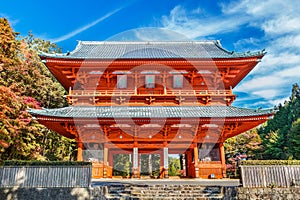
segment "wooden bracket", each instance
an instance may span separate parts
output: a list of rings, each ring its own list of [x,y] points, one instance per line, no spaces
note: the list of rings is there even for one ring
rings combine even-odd
[[[178,97],[176,97],[175,100],[179,102],[177,103],[180,104],[186,99],[184,97],[180,96]]]
[[[152,104],[155,100],[155,98],[154,98],[150,96],[151,97],[146,98],[146,101],[149,103],[147,104]]]
[[[118,97],[117,96],[116,101],[118,104],[123,104],[126,100],[127,99],[122,97]]]

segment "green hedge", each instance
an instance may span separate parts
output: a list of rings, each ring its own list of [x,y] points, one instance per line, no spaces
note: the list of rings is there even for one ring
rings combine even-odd
[[[242,160],[241,165],[300,165],[300,160],[245,160],[247,161],[243,161]]]
[[[92,164],[91,162],[73,161],[33,161],[15,160],[6,160],[8,161],[4,161],[4,166],[91,166]]]

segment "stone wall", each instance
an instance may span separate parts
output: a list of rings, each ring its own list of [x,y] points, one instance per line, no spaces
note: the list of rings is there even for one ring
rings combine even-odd
[[[240,187],[237,191],[237,198],[240,200],[265,199],[284,200],[299,200],[300,198],[300,187],[277,188],[253,188]]]
[[[237,200],[235,199],[244,200],[260,199],[293,200],[300,200],[300,187],[278,188],[255,188],[235,187],[213,186],[181,185],[151,185],[153,186],[145,185],[127,185],[119,184],[121,185],[102,186],[98,186],[91,188],[22,188],[18,187],[0,188],[0,200],[31,200],[35,199],[60,200],[86,200],[93,199],[91,200],[122,199],[168,199],[203,199],[210,200],[208,199]]]
[[[91,199],[90,190],[89,188],[64,188],[60,187],[54,188],[26,188],[14,187],[10,187],[8,188],[0,188],[0,200],[54,200],[87,200]]]

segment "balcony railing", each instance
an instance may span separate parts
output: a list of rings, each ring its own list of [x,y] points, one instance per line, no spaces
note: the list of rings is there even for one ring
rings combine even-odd
[[[170,96],[228,96],[233,95],[232,90],[171,90],[155,91],[155,93],[150,93],[152,92],[146,93],[141,93],[137,90],[88,90],[70,90],[69,93],[70,96],[159,96],[163,95]]]

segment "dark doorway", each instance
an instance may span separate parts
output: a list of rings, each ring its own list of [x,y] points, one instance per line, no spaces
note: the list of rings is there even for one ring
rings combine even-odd
[[[140,170],[141,176],[148,176],[152,178],[156,178],[159,177],[160,171],[160,155],[158,154],[141,154],[140,159]]]
[[[117,176],[128,177],[128,179],[131,175],[131,162],[130,155],[128,154],[114,154],[113,157],[113,176]]]

